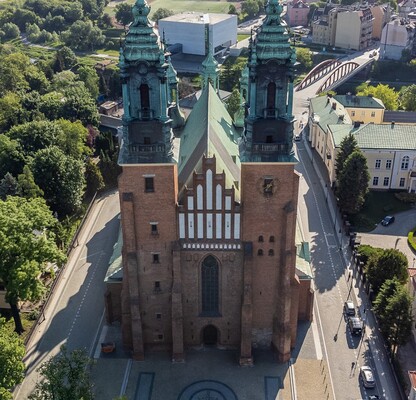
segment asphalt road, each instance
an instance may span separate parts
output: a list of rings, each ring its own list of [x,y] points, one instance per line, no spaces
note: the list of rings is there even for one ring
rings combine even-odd
[[[27,368],[26,377],[22,384],[17,387],[14,393],[14,399],[26,399],[33,390],[39,377],[37,369],[42,362],[57,354],[62,344],[66,344],[69,350],[84,348],[91,356],[94,350],[99,330],[103,321],[104,303],[104,280],[113,246],[117,239],[119,224],[118,216],[119,212],[119,201],[118,192],[112,192],[104,195],[95,202],[80,234],[77,245],[72,251],[66,266],[62,272],[54,292],[45,311],[44,317],[37,326],[27,347],[27,351],[24,361]]]

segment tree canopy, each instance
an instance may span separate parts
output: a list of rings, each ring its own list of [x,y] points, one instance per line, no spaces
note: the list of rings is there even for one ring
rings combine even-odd
[[[366,195],[368,191],[368,186],[370,175],[368,171],[367,160],[363,153],[359,149],[355,149],[348,157],[345,161],[340,175],[337,179],[338,183],[337,191],[338,203],[342,210],[350,214],[354,214],[358,212],[364,204]]]
[[[416,84],[411,85],[403,87],[401,90],[399,95],[400,103],[405,110],[408,111],[416,111]]]
[[[17,333],[21,333],[23,329],[20,322],[17,306],[18,300],[38,300],[44,291],[44,286],[39,276],[45,269],[48,262],[61,264],[65,257],[56,245],[51,229],[57,222],[42,198],[27,199],[19,197],[9,197],[4,201],[0,200],[0,240],[2,244],[0,248],[0,278],[6,289],[6,301],[11,305]]]
[[[116,21],[124,26],[124,27],[134,20],[133,19],[132,6],[129,4],[125,3],[121,3],[116,5],[115,10],[115,15]]]
[[[397,110],[399,103],[398,98],[399,100],[399,93],[394,90],[387,85],[381,84],[376,85],[378,86],[371,86],[367,83],[363,83],[357,87],[357,95],[362,96],[366,96],[371,95],[376,98],[380,99],[384,104],[387,110]]]
[[[75,399],[90,400],[94,398],[88,367],[91,361],[84,350],[76,350],[69,352],[65,346],[61,346],[60,353],[42,364],[39,370],[42,379],[36,385],[34,393],[30,395],[29,400],[71,400]]]
[[[170,16],[174,15],[174,13],[173,11],[166,8],[158,8],[153,14],[151,19],[157,22],[161,19],[166,18]]]
[[[14,386],[23,381],[25,366],[22,360],[25,353],[25,346],[16,333],[12,332],[6,327],[4,318],[0,318],[0,400],[12,400],[13,397],[10,391]]]
[[[68,30],[62,32],[61,37],[65,45],[75,50],[93,50],[98,48],[103,45],[105,41],[105,37],[101,30],[98,26],[94,26],[92,22],[88,20],[86,21],[78,20],[71,25]]]
[[[296,47],[296,54],[297,60],[300,64],[302,68],[302,69],[307,70],[311,68],[313,64],[312,57],[312,53],[309,49],[300,47]]]
[[[412,307],[412,300],[402,283],[396,279],[388,279],[382,285],[374,303],[374,311],[377,317],[380,330],[389,344],[394,347],[406,344],[411,335],[413,322],[411,313]]]
[[[43,190],[47,204],[51,207],[52,210],[57,212],[60,217],[70,214],[78,210],[81,204],[85,183],[83,162],[67,155],[59,148],[55,146],[50,147],[40,150],[35,154],[31,167],[36,184]]]
[[[408,274],[407,270],[408,266],[408,262],[406,257],[403,253],[396,249],[384,249],[382,252],[370,257],[367,267],[367,273],[369,281],[376,294],[378,293],[384,282],[390,279],[396,279],[402,284],[406,282],[408,278]]]

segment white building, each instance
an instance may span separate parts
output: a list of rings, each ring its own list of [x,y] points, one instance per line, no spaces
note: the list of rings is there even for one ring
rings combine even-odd
[[[391,21],[385,25],[382,31],[380,46],[380,55],[382,59],[388,59],[399,60],[401,59],[403,50],[412,50],[413,42],[415,34],[415,22],[407,22],[402,19],[396,19]]]
[[[225,14],[205,14],[192,12],[178,14],[159,20],[159,32],[161,37],[165,36],[165,40],[168,45],[181,44],[183,53],[188,54],[199,55],[206,56],[208,47],[212,49],[214,55],[223,53],[231,46],[237,43],[237,16]]]

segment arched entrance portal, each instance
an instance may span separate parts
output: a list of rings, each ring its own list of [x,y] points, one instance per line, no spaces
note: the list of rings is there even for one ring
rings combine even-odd
[[[209,346],[213,346],[217,344],[218,340],[218,332],[217,328],[213,325],[207,325],[203,330],[203,344]]]

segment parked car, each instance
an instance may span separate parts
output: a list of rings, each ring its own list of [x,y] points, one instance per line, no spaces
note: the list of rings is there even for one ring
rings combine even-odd
[[[356,316],[351,316],[353,317],[349,317],[348,321],[348,325],[350,330],[353,335],[361,335],[363,330],[363,326],[364,326],[363,322],[360,317]]]
[[[360,376],[363,382],[364,387],[367,388],[374,388],[375,386],[375,379],[374,374],[371,367],[367,366],[362,366],[360,369]]]
[[[395,221],[395,217],[393,216],[387,216],[385,217],[384,217],[382,221],[381,220],[381,224],[384,226],[387,226],[391,224]]]
[[[355,307],[353,301],[349,300],[344,303],[344,311],[347,316],[355,316],[356,312]]]

